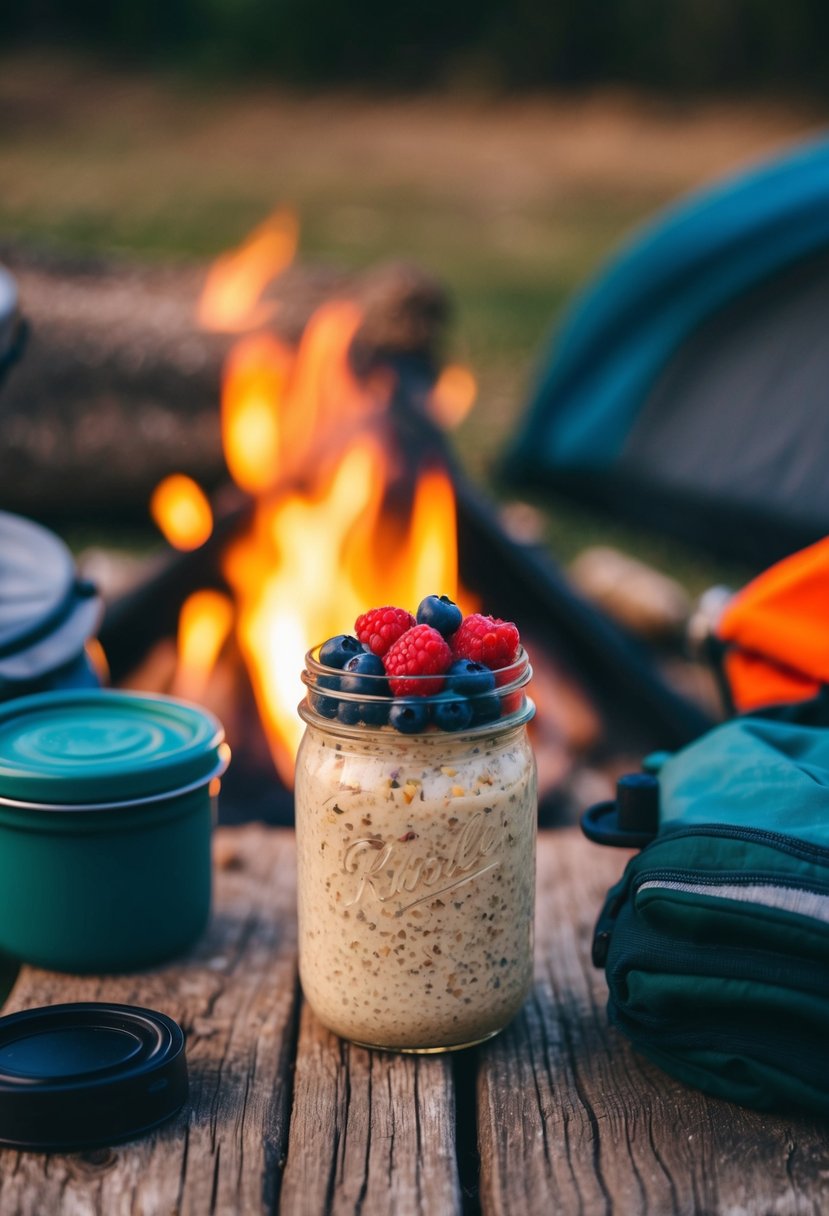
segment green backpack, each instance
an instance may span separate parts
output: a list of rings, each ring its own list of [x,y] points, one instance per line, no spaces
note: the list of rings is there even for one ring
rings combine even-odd
[[[666,761],[659,772],[660,809],[658,834],[629,863],[620,882],[610,890],[595,930],[593,960],[607,971],[610,1018],[641,1052],[678,1078],[718,1096],[761,1109],[796,1107],[829,1113],[829,730],[743,717],[723,725]]]

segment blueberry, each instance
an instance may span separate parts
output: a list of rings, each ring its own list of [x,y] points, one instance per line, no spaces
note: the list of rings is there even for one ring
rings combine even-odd
[[[350,635],[336,635],[322,644],[319,654],[319,661],[322,665],[342,669],[351,658],[364,652],[361,643],[354,637]]]
[[[388,721],[391,702],[387,700],[378,700],[359,703],[360,720],[367,725],[374,726],[382,726]]]
[[[355,725],[359,723],[372,726],[382,726],[387,722],[390,702],[385,700],[362,702],[341,700],[338,707],[336,716],[340,722],[346,725]]]
[[[471,696],[491,692],[495,687],[495,676],[493,671],[484,665],[468,659],[457,659],[449,668],[446,674],[446,690],[460,694]]]
[[[351,701],[341,700],[337,708],[336,716],[341,723],[348,725],[356,725],[361,719],[361,707],[359,703],[355,701]]]
[[[310,698],[312,708],[322,716],[331,719],[336,718],[338,711],[338,699],[319,695],[317,692],[312,692]],[[316,687],[338,692],[340,688],[340,678],[336,676],[320,675],[316,681]]]
[[[382,659],[371,652],[363,652],[350,658],[343,671],[341,686],[343,692],[372,697],[389,697],[389,691]],[[369,725],[382,725],[387,721],[389,706],[387,702],[370,700],[366,702],[344,701],[339,705],[338,719],[345,724],[354,724],[359,721]]]
[[[463,618],[460,608],[446,596],[431,595],[425,598],[420,604],[417,611],[416,618],[418,624],[426,624],[435,629],[445,637],[455,633],[460,626]]]
[[[432,699],[431,711],[432,719],[436,726],[445,731],[461,731],[470,725],[473,715],[472,706],[466,697],[452,692],[442,692]]]
[[[473,722],[477,725],[483,724],[497,720],[501,715],[501,704],[500,697],[495,693],[486,693],[482,695],[477,695],[470,698],[470,704],[472,711]]]
[[[351,693],[375,696],[389,696],[389,690],[384,665],[381,658],[371,652],[363,652],[349,659],[345,666],[341,682],[342,691]]]
[[[396,701],[392,706],[389,713],[389,722],[396,729],[402,733],[412,734],[422,732],[427,724],[429,715],[428,706],[422,701],[412,701]]]

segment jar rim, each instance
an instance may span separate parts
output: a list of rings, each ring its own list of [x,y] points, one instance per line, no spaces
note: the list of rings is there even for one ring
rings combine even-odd
[[[298,705],[299,716],[308,725],[339,737],[364,740],[368,737],[383,738],[393,741],[417,741],[442,739],[453,742],[479,739],[500,734],[525,725],[535,717],[536,709],[533,699],[525,695],[522,699],[521,708],[513,713],[486,723],[475,724],[459,731],[427,730],[410,733],[401,732],[388,725],[374,726],[364,724],[348,725],[335,718],[331,719],[315,713],[305,698]]]
[[[512,712],[456,730],[425,729],[412,732],[401,732],[388,725],[371,725],[362,722],[350,723],[315,712],[312,702],[312,694],[341,703],[377,705],[400,704],[432,706],[443,698],[441,693],[390,697],[387,693],[353,692],[325,685],[321,680],[342,677],[342,670],[322,663],[318,660],[319,646],[314,646],[305,654],[305,666],[301,678],[308,691],[298,706],[299,717],[307,724],[347,738],[364,739],[369,735],[400,739],[417,739],[443,737],[457,740],[486,737],[527,724],[535,715],[535,704],[523,691],[534,673],[523,645],[513,662],[505,667],[493,670],[497,686],[484,692],[469,694],[468,699],[473,702],[496,697],[504,703],[507,697],[520,694],[520,705]],[[379,685],[386,685],[386,675],[373,676],[360,674],[361,682],[370,688],[374,680]],[[435,675],[415,675],[404,677],[416,687],[418,682],[435,681]]]

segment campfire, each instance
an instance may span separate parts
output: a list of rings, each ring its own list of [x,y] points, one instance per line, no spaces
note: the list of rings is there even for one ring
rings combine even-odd
[[[265,329],[272,311],[263,297],[272,278],[284,269],[295,243],[295,224],[280,214],[257,231],[236,254],[221,259],[208,277],[197,312],[203,325],[240,334],[224,362],[222,396],[222,433],[226,464],[236,487],[252,499],[249,521],[221,552],[221,572],[232,597],[199,587],[182,604],[178,632],[178,666],[172,682],[179,691],[211,700],[210,676],[230,635],[245,664],[277,772],[289,787],[302,726],[295,710],[303,692],[300,676],[306,651],[321,639],[346,629],[366,606],[381,603],[415,604],[435,589],[455,597],[466,612],[474,610],[478,601],[459,585],[455,497],[449,473],[429,454],[412,461],[387,423],[397,384],[388,365],[357,374],[350,355],[364,315],[352,299],[329,300],[314,313],[295,349]],[[204,544],[206,499],[196,484],[178,474],[159,484],[151,504],[154,518],[170,544],[187,551]],[[451,367],[437,380],[425,403],[441,417],[462,418],[459,403],[472,406],[471,374]]]
[[[333,293],[311,312],[295,341],[285,339],[278,322],[285,297],[274,294],[297,248],[297,223],[282,211],[261,226],[238,250],[221,258],[209,273],[197,309],[201,326],[235,336],[223,363],[220,423],[229,484],[211,503],[195,481],[179,473],[163,479],[151,497],[152,516],[177,555],[146,585],[111,608],[102,636],[115,677],[127,684],[164,689],[209,705],[224,719],[236,758],[227,786],[236,817],[290,818],[294,758],[303,728],[295,710],[303,692],[300,675],[306,650],[327,636],[348,630],[358,614],[373,604],[415,605],[429,593],[449,593],[467,613],[480,609],[519,620],[536,668],[535,696],[540,708],[535,729],[543,792],[557,791],[573,766],[573,756],[604,746],[608,720],[613,718],[616,751],[675,741],[694,732],[693,711],[654,678],[634,689],[626,646],[606,622],[597,623],[533,546],[516,541],[461,472],[445,436],[466,417],[475,400],[475,378],[466,367],[439,367],[437,338],[445,308],[429,283],[412,270],[398,271],[398,292],[387,292],[381,307],[352,293]],[[653,738],[636,728],[637,717],[646,719]],[[626,688],[627,707],[618,705],[620,687]]]

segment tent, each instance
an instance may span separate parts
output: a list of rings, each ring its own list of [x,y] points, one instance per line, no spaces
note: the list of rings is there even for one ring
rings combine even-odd
[[[665,530],[720,554],[765,565],[829,532],[829,138],[809,143],[674,205],[629,243],[575,302],[544,361],[535,394],[504,468],[512,484],[537,484],[610,508],[620,516]]]

